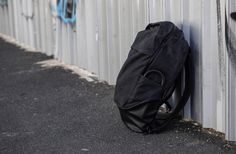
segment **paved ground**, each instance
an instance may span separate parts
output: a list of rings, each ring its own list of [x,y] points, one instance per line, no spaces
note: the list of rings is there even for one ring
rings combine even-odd
[[[88,82],[70,71],[60,67],[45,68],[38,64],[38,62],[51,59],[52,58],[40,53],[27,52],[0,39],[0,153],[6,154],[37,153],[45,154],[50,153],[69,154],[73,153],[112,154],[131,154],[178,153],[236,153],[236,146],[223,141],[220,137],[215,137],[202,132],[200,127],[184,122],[174,122],[164,133],[153,135],[143,135],[130,132],[122,123],[119,116],[118,111],[112,100],[114,88],[105,84],[92,82]]]

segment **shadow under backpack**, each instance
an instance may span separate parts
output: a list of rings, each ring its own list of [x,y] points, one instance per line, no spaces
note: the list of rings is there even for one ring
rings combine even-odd
[[[160,22],[149,24],[146,29],[138,33],[127,58],[119,73],[117,80],[115,89],[114,100],[119,109],[121,117],[125,125],[130,129],[136,132],[148,134],[153,133],[157,133],[164,129],[171,120],[176,117],[183,108],[191,95],[193,75],[190,48],[187,42],[184,38],[183,32],[172,23],[166,21],[164,22]],[[182,85],[184,85],[184,89],[178,101],[171,105],[168,101],[175,89],[176,85],[180,78],[183,79]],[[167,109],[163,112],[164,106]]]

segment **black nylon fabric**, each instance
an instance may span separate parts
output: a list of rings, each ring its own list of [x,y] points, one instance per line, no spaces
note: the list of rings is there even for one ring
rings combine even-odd
[[[149,24],[145,30],[138,33],[129,53],[128,57],[123,66],[118,76],[115,91],[114,100],[119,108],[122,119],[126,125],[131,129],[138,132],[150,132],[151,127],[158,127],[165,123],[165,117],[162,123],[159,116],[159,121],[153,126],[153,122],[158,114],[157,113],[159,107],[166,101],[166,97],[173,86],[176,80],[183,68],[188,54],[189,54],[189,46],[184,37],[183,32],[176,27],[172,22],[157,22],[159,23]]]

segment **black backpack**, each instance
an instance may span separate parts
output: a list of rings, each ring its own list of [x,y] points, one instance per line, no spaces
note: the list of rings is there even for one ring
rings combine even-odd
[[[114,99],[119,109],[123,121],[128,128],[136,132],[147,133],[156,133],[162,130],[171,120],[177,116],[188,100],[191,93],[193,76],[190,48],[187,42],[184,38],[184,33],[171,22],[159,22],[157,23],[149,24],[146,29],[138,33],[127,58],[118,76],[115,89]],[[181,97],[173,108],[168,102],[168,99],[172,96],[176,83],[181,78],[185,78],[184,87],[185,87]],[[162,108],[164,103],[166,108]]]

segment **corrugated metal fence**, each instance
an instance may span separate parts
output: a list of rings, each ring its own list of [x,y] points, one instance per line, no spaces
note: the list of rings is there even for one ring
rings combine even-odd
[[[70,24],[62,22],[53,8],[57,2],[56,0],[8,0],[8,5],[0,4],[0,33],[4,34],[15,40],[16,42],[43,52],[56,58],[66,63],[75,65],[97,74],[100,79],[108,81],[110,84],[114,84],[119,70],[126,58],[131,45],[137,32],[144,29],[149,22],[155,22],[163,20],[169,20],[177,24],[184,32],[186,38],[190,44],[194,55],[195,71],[195,90],[190,103],[187,104],[184,113],[186,118],[191,118],[201,123],[203,127],[212,128],[225,133],[228,140],[236,140],[236,86],[235,69],[232,63],[234,56],[229,55],[236,50],[226,50],[225,36],[226,20],[226,16],[228,19],[228,28],[232,31],[226,33],[232,34],[229,36],[230,40],[236,31],[236,25],[228,16],[229,13],[236,10],[236,3],[232,0],[159,0],[79,0],[77,7],[77,19],[76,24]]]

